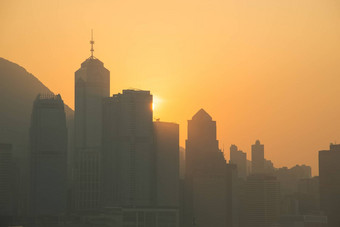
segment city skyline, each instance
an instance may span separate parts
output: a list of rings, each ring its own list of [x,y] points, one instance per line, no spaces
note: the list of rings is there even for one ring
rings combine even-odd
[[[153,1],[117,3],[101,2],[97,4],[85,1],[81,4],[74,2],[45,3],[38,1],[31,2],[5,1],[1,3],[1,21],[4,31],[1,41],[2,57],[22,65],[56,93],[62,94],[65,102],[73,108],[73,72],[89,53],[90,28],[94,28],[95,53],[112,73],[110,94],[114,94],[126,88],[134,87],[151,91],[161,102],[155,109],[155,117],[165,121],[173,121],[180,124],[180,143],[183,147],[186,136],[186,122],[199,108],[205,108],[219,124],[217,136],[225,150],[234,143],[250,157],[250,145],[258,138],[266,145],[266,158],[272,160],[277,167],[304,163],[312,166],[314,176],[317,172],[317,152],[331,142],[340,141],[338,131],[340,127],[339,110],[335,105],[339,92],[336,86],[340,72],[337,64],[340,54],[338,12],[339,4],[334,2],[304,1],[299,3],[277,1],[273,2],[266,1],[256,6],[247,1],[242,3],[214,1],[209,4],[189,2],[157,3]],[[80,17],[74,17],[75,11]]]
[[[55,95],[47,89],[47,94],[43,92],[44,85],[20,66],[5,60],[0,65],[8,86],[20,93],[20,98],[8,99],[5,104],[4,118],[15,113],[10,104],[22,99],[28,92],[17,88],[6,76],[10,75],[18,78],[17,71],[39,84],[31,87],[27,81],[26,86],[33,88],[38,95],[28,103],[33,103],[29,133],[30,141],[28,159],[23,155],[16,157],[11,163],[12,144],[5,144],[1,148],[1,167],[5,174],[0,183],[10,183],[15,188],[12,194],[9,187],[4,188],[3,195],[10,195],[9,207],[0,214],[1,223],[14,225],[35,226],[42,224],[75,227],[79,224],[86,226],[164,226],[204,226],[213,225],[217,227],[260,227],[276,225],[287,227],[301,221],[306,224],[317,223],[321,226],[337,226],[334,216],[338,208],[329,203],[324,203],[321,211],[319,201],[323,202],[322,198],[338,198],[339,191],[335,188],[339,185],[338,175],[332,169],[337,168],[338,158],[322,160],[321,155],[324,151],[319,151],[320,171],[320,191],[316,188],[319,184],[319,178],[311,178],[311,167],[305,165],[275,169],[272,161],[265,158],[265,145],[258,140],[252,146],[251,162],[246,160],[246,154],[239,150],[235,144],[231,146],[230,155],[234,161],[228,163],[223,154],[216,136],[217,121],[202,108],[188,122],[188,131],[185,150],[185,169],[180,169],[179,124],[157,120],[153,122],[153,97],[150,91],[128,89],[109,97],[109,87],[110,73],[101,61],[91,54],[75,73],[75,96],[76,109],[73,120],[67,121],[66,117],[67,107],[63,102],[60,94]],[[29,166],[19,165],[21,159],[30,162]],[[331,154],[338,156],[332,149],[340,145],[331,145]],[[329,191],[323,187],[328,178]],[[232,157],[235,150],[241,157]],[[21,127],[25,132],[25,124],[20,123]],[[12,138],[14,148],[18,145]],[[27,169],[30,174],[23,174]],[[334,180],[333,187],[329,182]],[[15,128],[12,122],[11,130]],[[179,173],[184,170],[184,175]]]

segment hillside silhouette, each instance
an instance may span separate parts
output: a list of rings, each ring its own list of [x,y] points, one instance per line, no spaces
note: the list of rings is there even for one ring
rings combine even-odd
[[[14,156],[26,155],[28,144],[28,132],[30,124],[31,114],[33,102],[39,93],[48,94],[54,94],[48,88],[33,75],[20,66],[3,58],[0,58],[0,104],[1,108],[0,115],[0,142],[13,144],[13,151]],[[73,110],[66,105],[65,106],[65,110],[68,122],[69,134],[73,127]]]

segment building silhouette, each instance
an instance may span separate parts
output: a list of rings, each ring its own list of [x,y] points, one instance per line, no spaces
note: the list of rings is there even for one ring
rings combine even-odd
[[[91,56],[82,63],[80,68],[75,73],[75,149],[73,172],[73,208],[76,210],[84,210],[95,209],[100,206],[101,178],[101,166],[100,162],[101,158],[102,130],[102,112],[103,98],[109,97],[110,91],[110,72],[104,66],[103,62],[93,56],[93,40],[91,40]]]
[[[246,179],[247,175],[247,154],[244,152],[240,150],[237,149],[239,148],[235,145],[231,145],[230,150],[230,163],[234,164],[238,167],[237,168],[238,177],[245,179]]]
[[[124,90],[122,94],[118,94],[104,100],[104,109],[103,114],[104,118],[103,139],[103,204],[106,207],[110,206],[135,207],[147,207],[154,206],[156,201],[156,158],[154,146],[153,127],[152,96],[149,91]]]
[[[246,183],[245,196],[246,227],[271,227],[276,225],[279,219],[280,211],[280,187],[278,182],[275,177],[262,174],[248,176]]]
[[[175,123],[157,121],[153,123],[154,125],[154,137],[156,153],[156,176],[157,198],[157,207],[166,207],[179,208],[179,191],[180,187],[179,182],[180,177],[179,154],[179,125]]]
[[[261,141],[257,140],[256,139],[255,145],[254,143],[251,147],[252,157],[252,173],[255,174],[263,174],[264,172],[265,167],[264,150],[264,145],[259,142]]]
[[[226,215],[227,221],[227,225],[225,226],[232,227],[236,227],[240,226],[241,204],[241,197],[242,195],[240,191],[241,185],[244,181],[244,179],[238,177],[238,170],[236,165],[234,164],[227,164],[226,168],[227,178],[227,211]]]
[[[188,122],[188,138],[186,142],[186,157],[185,202],[185,211],[184,215],[185,221],[185,226],[210,226],[221,227],[227,225],[228,201],[227,188],[228,186],[226,162],[222,153],[218,146],[218,141],[216,138],[216,123],[206,111],[200,109]]]
[[[12,150],[12,144],[4,143],[0,143],[0,220],[11,219],[9,218],[14,215],[14,197],[13,191],[14,193],[14,170]],[[0,221],[0,226],[5,223]]]
[[[31,119],[30,134],[30,212],[33,217],[49,216],[58,216],[66,213],[67,197],[67,133],[66,120],[63,101],[60,95],[38,95],[34,102]]]
[[[299,180],[298,183],[298,189],[299,213],[304,215],[307,214],[320,213],[320,201],[319,182],[319,178],[320,177],[316,176],[312,178],[304,178]]]
[[[304,179],[311,178],[311,168],[310,166],[302,165],[297,165],[291,168],[284,167],[276,169],[275,173],[273,174],[278,178],[276,179],[280,182],[281,194],[283,195],[287,195],[296,194],[298,191],[298,183],[300,179]]]
[[[325,150],[319,151],[319,176],[320,198],[320,206],[322,211],[327,215],[328,219],[328,226],[333,227],[340,226],[340,163],[340,144],[331,144],[329,150]]]

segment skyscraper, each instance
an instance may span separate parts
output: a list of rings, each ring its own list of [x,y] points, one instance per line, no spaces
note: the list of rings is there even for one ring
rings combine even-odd
[[[238,177],[245,179],[246,179],[247,175],[247,157],[246,153],[238,149],[236,145],[231,145],[230,150],[230,163],[234,164],[238,167],[237,168]]]
[[[186,187],[186,204],[185,210],[186,226],[206,226],[223,227],[227,225],[227,215],[228,209],[227,200],[227,175],[226,162],[222,153],[218,146],[218,141],[216,138],[216,123],[207,112],[201,109],[188,122],[188,138],[186,142],[186,177],[185,181]]]
[[[74,171],[73,188],[73,205],[76,210],[81,210],[94,209],[99,207],[100,193],[100,172],[101,168],[100,163],[101,158],[102,128],[102,106],[104,97],[109,97],[110,91],[110,72],[106,69],[101,61],[93,56],[93,40],[91,40],[91,56],[81,64],[81,68],[75,72],[75,153],[73,171]]]
[[[104,118],[103,139],[103,163],[103,206],[148,207],[155,205],[156,186],[155,188],[156,170],[156,159],[154,146],[153,127],[152,96],[149,91],[124,90],[122,94],[118,94],[104,100],[104,110],[103,114]]]
[[[156,121],[154,124],[154,136],[156,156],[156,175],[157,197],[157,206],[162,207],[170,207],[179,208],[179,179],[180,177],[179,172],[180,168],[179,163],[179,125],[174,123]]]
[[[319,182],[319,178],[320,177],[316,176],[312,178],[304,178],[299,180],[298,185],[298,192],[299,210],[300,214],[309,214],[316,213],[321,210],[320,209],[320,201]]]
[[[251,147],[252,155],[252,173],[255,174],[263,174],[264,172],[265,161],[264,156],[264,145],[259,142],[261,141],[257,140],[256,139],[255,145],[254,143]]]
[[[333,227],[340,226],[340,164],[340,144],[330,144],[330,150],[325,150],[319,151],[319,176],[320,198],[320,207],[323,212],[327,215],[328,219],[328,226]]]
[[[0,219],[5,219],[6,215],[8,217],[13,215],[13,204],[14,200],[13,195],[14,188],[13,187],[14,174],[13,173],[14,169],[12,154],[12,145],[10,144],[4,143],[0,143]],[[0,225],[3,224],[0,220]]]
[[[278,182],[275,177],[261,174],[252,175],[247,178],[245,196],[245,201],[246,219],[247,227],[269,227],[276,226],[273,224],[277,224],[280,213],[280,187]]]
[[[31,215],[36,216],[56,216],[61,215],[66,212],[67,196],[67,135],[66,120],[63,102],[60,95],[38,95],[34,102],[31,119],[30,136],[30,207]]]

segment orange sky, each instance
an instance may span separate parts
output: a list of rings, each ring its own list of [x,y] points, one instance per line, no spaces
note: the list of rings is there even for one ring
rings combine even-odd
[[[162,120],[180,123],[181,145],[186,140],[187,121],[202,106],[217,122],[220,145],[227,150],[232,142],[248,153],[250,160],[250,145],[258,138],[265,144],[265,156],[279,166],[291,166],[304,163],[312,166],[314,175],[318,173],[317,164],[317,150],[328,148],[330,142],[340,142],[340,23],[340,2],[336,0],[175,0],[168,1],[152,0],[125,0],[121,1],[103,0],[53,0],[0,0],[0,56],[19,64],[35,75],[54,92],[61,94],[65,102],[74,107],[74,73],[90,54],[89,49],[90,29],[94,28],[95,54],[111,72],[111,94],[127,88],[148,89],[162,101],[156,107],[154,116]]]

